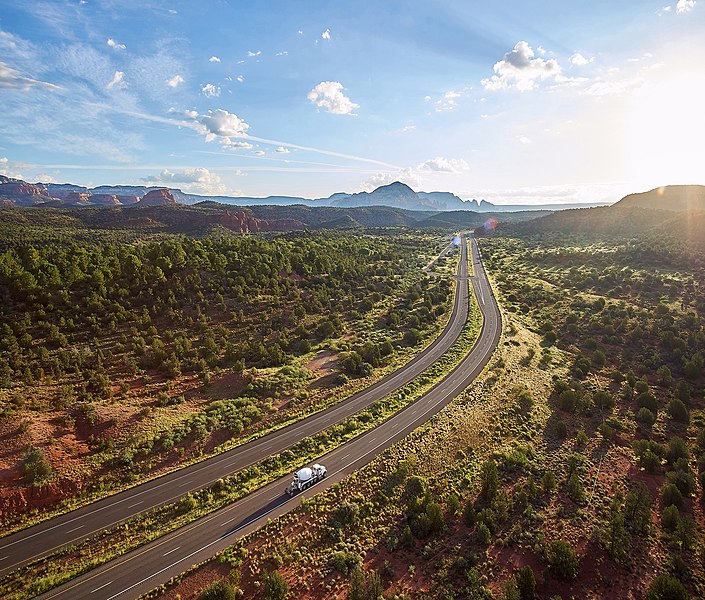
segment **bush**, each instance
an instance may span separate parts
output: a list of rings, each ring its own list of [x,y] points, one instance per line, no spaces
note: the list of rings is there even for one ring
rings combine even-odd
[[[488,460],[482,465],[480,474],[481,480],[481,495],[484,500],[490,502],[496,498],[498,490],[499,481],[497,467],[496,463],[492,460]]]
[[[636,416],[637,421],[641,422],[650,427],[654,424],[656,418],[653,412],[645,407],[641,407]]]
[[[675,578],[671,576],[663,574],[655,578],[649,587],[647,594],[647,600],[688,600],[689,596],[682,583]]]
[[[584,489],[578,473],[573,473],[570,477],[567,484],[567,492],[570,498],[572,499],[577,503],[583,502],[585,499]]]
[[[567,436],[567,424],[562,420],[558,420],[555,425],[555,433],[558,438],[563,439]]]
[[[480,523],[477,528],[476,538],[479,543],[485,546],[489,546],[491,542],[491,533],[488,527],[484,523]]]
[[[288,585],[286,581],[277,571],[266,573],[263,578],[264,594],[263,596],[264,600],[285,600],[288,595]]]
[[[678,459],[682,458],[689,459],[689,452],[686,443],[682,438],[675,436],[670,439],[666,454],[666,458],[670,464],[674,464]]]
[[[683,499],[682,495],[680,491],[676,485],[671,483],[667,483],[662,490],[662,497],[664,506],[667,507],[673,505],[679,510],[683,507]]]
[[[45,455],[42,449],[32,446],[28,452],[23,462],[23,469],[26,482],[31,485],[36,485],[45,481],[51,477],[52,472],[52,468]]]
[[[578,575],[579,567],[579,561],[577,555],[574,550],[568,542],[561,540],[557,540],[550,543],[547,550],[547,560],[551,571],[555,573],[557,577],[565,580],[576,579]]]
[[[520,568],[516,576],[516,584],[519,594],[520,600],[531,600],[535,599],[536,585],[535,577],[533,571],[530,567],[527,566]]]
[[[683,401],[679,399],[675,398],[670,401],[667,407],[668,412],[672,419],[684,423],[689,423],[689,413],[687,408]]]
[[[235,600],[235,590],[227,581],[223,580],[214,582],[202,590],[199,595],[199,600]]]
[[[677,507],[673,505],[666,506],[662,512],[661,519],[662,526],[669,532],[674,532],[677,528],[680,521],[680,515],[679,511]]]

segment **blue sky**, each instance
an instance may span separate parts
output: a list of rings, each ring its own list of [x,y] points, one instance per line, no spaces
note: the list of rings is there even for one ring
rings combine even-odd
[[[69,0],[49,2],[0,0],[0,172],[25,179],[94,185],[125,183],[169,186],[200,194],[326,196],[338,191],[355,192],[399,179],[418,189],[451,191],[465,198],[484,198],[497,203],[615,200],[625,193],[673,183],[705,183],[703,140],[705,136],[705,0],[502,3],[427,0],[187,2]]]

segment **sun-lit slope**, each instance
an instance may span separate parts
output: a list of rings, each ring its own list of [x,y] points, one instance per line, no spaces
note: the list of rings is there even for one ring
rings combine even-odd
[[[615,204],[612,208],[642,208],[675,211],[681,212],[686,211],[705,211],[705,186],[699,185],[670,185],[651,190],[647,192],[631,194],[625,197]]]

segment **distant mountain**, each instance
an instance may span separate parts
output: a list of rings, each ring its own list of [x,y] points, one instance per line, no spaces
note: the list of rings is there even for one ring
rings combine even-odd
[[[654,189],[647,192],[631,194],[625,197],[615,204],[614,208],[641,208],[679,212],[690,211],[705,211],[705,186],[699,185],[672,185]]]

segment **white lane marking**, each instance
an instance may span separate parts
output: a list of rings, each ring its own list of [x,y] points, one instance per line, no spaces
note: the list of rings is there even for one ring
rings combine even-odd
[[[132,508],[141,504],[143,504],[144,501],[139,501],[141,502],[138,502],[128,506],[127,509]]]
[[[0,561],[4,560],[8,558],[9,558],[9,556],[5,556],[1,558],[0,557]]]
[[[235,520],[236,517],[234,517],[230,519],[223,523],[222,524],[221,526],[225,526],[227,525],[234,520]]]
[[[191,484],[191,481],[187,481],[178,486],[179,488],[184,487]]]
[[[84,526],[82,525],[79,526],[70,530],[66,532],[67,534],[82,528]]]
[[[163,556],[167,556],[167,555],[172,553],[181,548],[180,547],[180,546],[177,547],[163,554]]]
[[[112,581],[109,582],[91,591],[90,593],[94,593],[106,587],[112,583]]]

